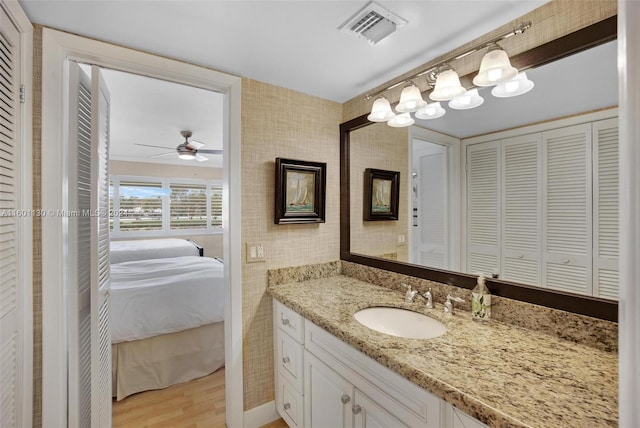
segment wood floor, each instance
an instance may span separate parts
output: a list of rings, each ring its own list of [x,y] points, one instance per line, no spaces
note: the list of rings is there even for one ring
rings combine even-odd
[[[224,367],[208,376],[161,390],[149,391],[132,395],[120,401],[113,401],[113,428],[225,428],[225,398]],[[274,428],[287,428],[285,422],[281,419],[263,427]]]

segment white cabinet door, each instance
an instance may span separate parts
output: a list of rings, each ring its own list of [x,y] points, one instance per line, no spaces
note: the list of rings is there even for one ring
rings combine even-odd
[[[356,389],[354,403],[352,410],[354,421],[354,428],[387,428],[391,427],[396,428],[409,427],[365,395],[360,391]]]
[[[544,258],[543,273],[543,284],[549,288],[582,294],[591,294],[591,265],[592,232],[591,137],[591,124],[587,123],[543,132],[542,138],[543,142],[543,254]]]
[[[486,425],[463,412],[458,409],[452,408],[452,428],[487,428],[487,425]]]
[[[501,278],[535,285],[539,285],[541,280],[541,243],[539,238],[541,230],[541,191],[542,187],[541,174],[541,133],[527,135],[509,138],[503,140],[502,209],[502,236],[501,255],[502,261]]]
[[[304,356],[305,376],[304,407],[304,426],[310,428],[331,428],[352,427],[352,400],[354,388],[352,385],[307,351]]]
[[[500,203],[499,199],[500,191],[500,141],[496,141],[469,146],[467,150],[467,261],[466,271],[471,273],[482,272],[500,272],[499,259],[500,227]]]
[[[618,119],[614,118],[593,123],[593,193],[594,197],[593,206],[594,235],[593,248],[593,270],[594,296],[614,299],[618,299],[618,266],[619,250],[618,203],[619,175],[618,160]]]

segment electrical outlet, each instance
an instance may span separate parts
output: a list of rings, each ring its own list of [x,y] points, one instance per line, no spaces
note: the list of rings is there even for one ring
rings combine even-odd
[[[246,243],[246,263],[265,262],[265,251],[263,243]]]
[[[397,246],[401,246],[406,245],[406,236],[403,234],[399,234],[397,238]]]

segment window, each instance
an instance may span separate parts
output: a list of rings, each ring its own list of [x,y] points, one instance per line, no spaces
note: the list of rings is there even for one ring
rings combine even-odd
[[[113,235],[140,236],[149,235],[153,236],[182,235],[189,233],[196,233],[200,234],[213,233],[222,229],[222,185],[218,182],[199,180],[168,179],[164,178],[112,176],[110,183],[110,229]]]

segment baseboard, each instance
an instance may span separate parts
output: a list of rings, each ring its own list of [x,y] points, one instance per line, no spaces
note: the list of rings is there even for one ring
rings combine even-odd
[[[276,410],[275,401],[271,401],[258,406],[244,412],[244,428],[257,428],[279,419],[280,417]]]

